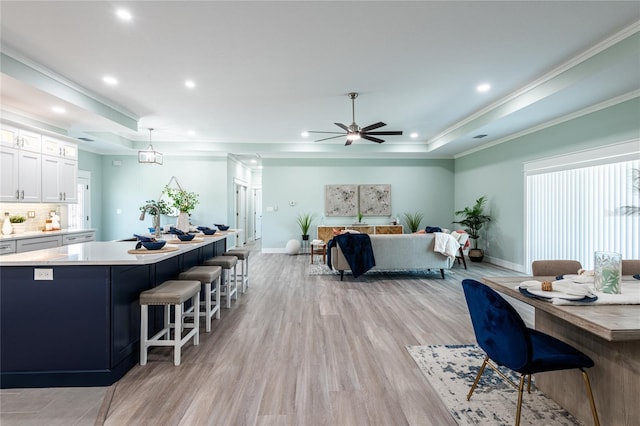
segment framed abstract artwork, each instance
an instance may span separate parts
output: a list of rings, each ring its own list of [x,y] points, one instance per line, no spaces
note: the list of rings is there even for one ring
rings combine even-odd
[[[358,189],[359,195],[359,212],[364,216],[389,216],[392,214],[391,203],[391,184],[368,184],[366,185],[359,185]]]
[[[358,212],[358,185],[325,185],[325,216],[357,216]]]

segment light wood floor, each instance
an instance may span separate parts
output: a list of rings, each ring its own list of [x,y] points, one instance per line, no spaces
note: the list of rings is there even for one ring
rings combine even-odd
[[[470,264],[467,271],[456,264],[443,281],[438,274],[415,276],[365,275],[355,280],[349,274],[342,283],[337,276],[308,276],[309,255],[262,254],[256,249],[250,259],[251,287],[229,310],[223,309],[221,320],[214,320],[211,333],[200,333],[200,346],[185,345],[180,367],[173,366],[170,349],[152,348],[147,366],[136,366],[119,382],[108,388],[72,389],[17,389],[0,391],[2,426],[31,424],[122,425],[150,424],[183,425],[456,425],[404,347],[413,345],[474,343],[474,338],[460,284],[462,279],[516,274],[488,264]]]

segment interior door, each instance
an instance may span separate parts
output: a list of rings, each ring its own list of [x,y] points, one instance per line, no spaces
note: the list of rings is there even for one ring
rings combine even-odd
[[[254,189],[254,239],[260,239],[262,232],[262,189]]]

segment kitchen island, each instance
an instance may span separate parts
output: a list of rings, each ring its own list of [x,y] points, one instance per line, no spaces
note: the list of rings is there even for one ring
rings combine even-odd
[[[236,237],[233,231],[200,238],[195,243],[166,244],[167,250],[138,254],[129,254],[137,242],[90,242],[3,256],[0,258],[0,388],[75,386],[103,386],[113,384],[138,362],[140,318],[139,293],[170,279],[176,279],[179,273],[225,251],[227,238]],[[150,314],[151,334],[162,327],[163,310],[157,309]]]

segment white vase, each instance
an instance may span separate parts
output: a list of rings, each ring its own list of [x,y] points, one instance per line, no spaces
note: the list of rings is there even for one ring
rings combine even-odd
[[[176,227],[177,229],[182,231],[186,233],[189,232],[190,225],[189,224],[189,216],[188,214],[184,212],[180,212],[177,218]]]
[[[26,228],[26,224],[24,223],[13,223],[12,226],[13,230],[13,234],[19,234],[25,232]]]
[[[8,235],[12,233],[13,229],[12,225],[10,222],[9,217],[5,217],[2,227],[2,234],[4,235]]]

